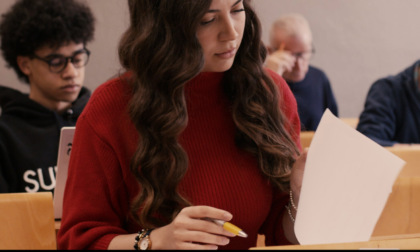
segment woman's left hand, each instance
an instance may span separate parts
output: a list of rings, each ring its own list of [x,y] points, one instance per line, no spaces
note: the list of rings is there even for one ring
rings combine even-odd
[[[304,171],[307,155],[308,150],[306,148],[297,159],[292,169],[291,173],[290,182],[290,186],[292,194],[293,204],[291,208],[290,206],[288,211],[284,211],[283,218],[283,227],[284,233],[286,237],[291,243],[296,244],[300,244],[296,237],[294,231],[294,220],[296,216],[297,212],[293,206],[297,208],[299,201],[302,184]],[[290,215],[291,213],[292,217]]]
[[[302,184],[304,172],[307,156],[308,149],[307,148],[303,150],[301,154],[296,161],[293,167],[291,172],[290,185],[294,202],[293,203],[297,206],[299,201]]]

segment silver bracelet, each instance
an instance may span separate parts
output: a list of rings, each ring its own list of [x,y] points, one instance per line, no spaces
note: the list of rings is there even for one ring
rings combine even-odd
[[[290,199],[290,203],[293,208],[293,209],[297,211],[297,208],[295,204],[294,203],[292,194],[292,190],[289,191]]]

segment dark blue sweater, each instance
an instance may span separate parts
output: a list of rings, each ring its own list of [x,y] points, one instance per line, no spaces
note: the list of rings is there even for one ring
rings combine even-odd
[[[359,123],[356,129],[382,146],[391,146],[396,143],[420,143],[420,92],[414,77],[416,68],[420,64],[420,60],[411,66],[395,76],[391,76],[377,80],[370,88],[365,103],[364,109],[359,118]]]
[[[309,66],[309,70],[303,81],[296,83],[287,82],[296,99],[298,106],[298,111],[301,122],[302,131],[315,131],[319,123],[324,112],[327,108],[336,116],[338,116],[338,108],[329,80],[325,73],[321,70],[312,66]]]

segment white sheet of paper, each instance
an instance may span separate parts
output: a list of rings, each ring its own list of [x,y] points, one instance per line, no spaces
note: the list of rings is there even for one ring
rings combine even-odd
[[[404,161],[336,117],[328,110],[326,110],[315,133],[308,152],[301,192],[295,224],[295,232],[300,244],[318,244],[369,241],[371,235],[389,196],[394,182],[405,163]]]

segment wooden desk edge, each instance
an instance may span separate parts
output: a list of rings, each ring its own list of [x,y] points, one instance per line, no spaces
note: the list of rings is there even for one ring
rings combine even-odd
[[[61,224],[61,220],[55,220],[55,224],[54,222],[55,228],[56,233],[57,235],[59,228],[60,230]]]
[[[277,246],[255,247],[250,248],[250,250],[287,250],[318,249],[353,249],[376,248],[401,249],[420,249],[420,232],[415,234],[396,235],[390,236],[384,236],[372,237],[370,241],[362,242],[338,243],[324,244],[302,245],[289,245]]]

